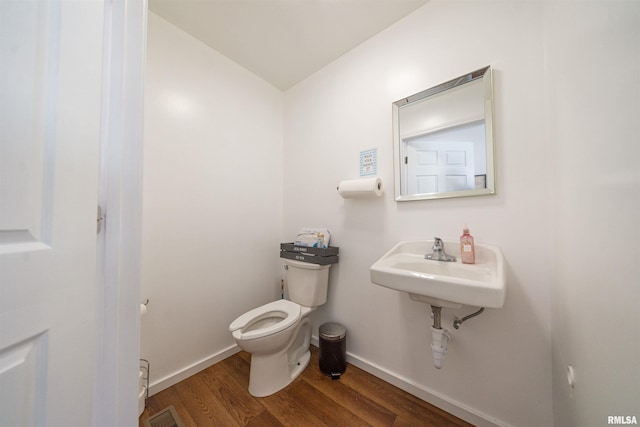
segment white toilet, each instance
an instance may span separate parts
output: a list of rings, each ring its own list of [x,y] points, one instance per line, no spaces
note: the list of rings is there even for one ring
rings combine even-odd
[[[270,395],[289,385],[308,365],[310,356],[311,327],[307,316],[312,310],[326,302],[328,285],[328,273],[331,265],[319,265],[284,258],[288,291],[290,300],[281,299],[256,308],[240,316],[230,324],[229,328],[238,346],[243,350],[252,354],[250,372],[249,393],[259,398]]]

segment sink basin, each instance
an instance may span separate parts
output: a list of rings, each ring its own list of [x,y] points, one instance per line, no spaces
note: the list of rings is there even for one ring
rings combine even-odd
[[[409,293],[411,299],[433,305],[450,308],[458,308],[464,305],[492,308],[499,308],[503,306],[506,294],[504,259],[499,247],[475,243],[476,264],[463,264],[460,260],[460,243],[455,241],[444,241],[446,253],[457,258],[456,262],[433,261],[424,259],[425,253],[432,253],[433,240],[423,240],[421,241],[405,241],[397,244],[370,267],[370,278],[373,283],[388,288]]]

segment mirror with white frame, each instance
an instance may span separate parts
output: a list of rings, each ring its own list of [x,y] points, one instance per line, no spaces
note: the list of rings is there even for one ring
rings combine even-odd
[[[488,66],[402,99],[393,103],[393,120],[395,195],[396,201],[405,201],[495,194],[494,148],[493,133],[493,96],[491,67]]]

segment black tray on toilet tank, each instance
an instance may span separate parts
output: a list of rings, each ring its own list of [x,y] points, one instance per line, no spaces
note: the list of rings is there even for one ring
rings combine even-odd
[[[322,248],[302,246],[298,246],[291,243],[280,243],[280,257],[283,258],[321,265],[335,264],[339,262],[339,247],[330,246],[327,248]]]

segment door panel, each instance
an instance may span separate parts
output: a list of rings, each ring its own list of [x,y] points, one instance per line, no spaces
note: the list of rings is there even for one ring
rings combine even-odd
[[[0,390],[11,391],[2,393],[0,403],[0,425],[5,426],[31,426],[44,424],[44,411],[39,409],[45,407],[45,402],[43,390],[45,391],[44,376],[39,373],[46,369],[46,334],[40,334],[22,342],[6,348],[0,352]]]
[[[2,141],[0,146],[0,240],[3,244],[0,248],[3,252],[34,249],[39,246],[28,243],[42,242],[49,236],[44,230],[50,230],[50,206],[52,185],[53,157],[45,157],[45,152],[51,152],[55,141],[55,122],[48,122],[48,117],[55,118],[53,108],[56,104],[57,86],[48,81],[54,79],[58,68],[59,4],[54,3],[17,1],[2,1],[0,5],[0,88],[0,129]]]
[[[96,209],[98,182],[98,153],[100,130],[100,102],[104,3],[100,1],[2,0],[0,4],[0,247],[0,426],[91,425],[92,389],[96,347]]]

